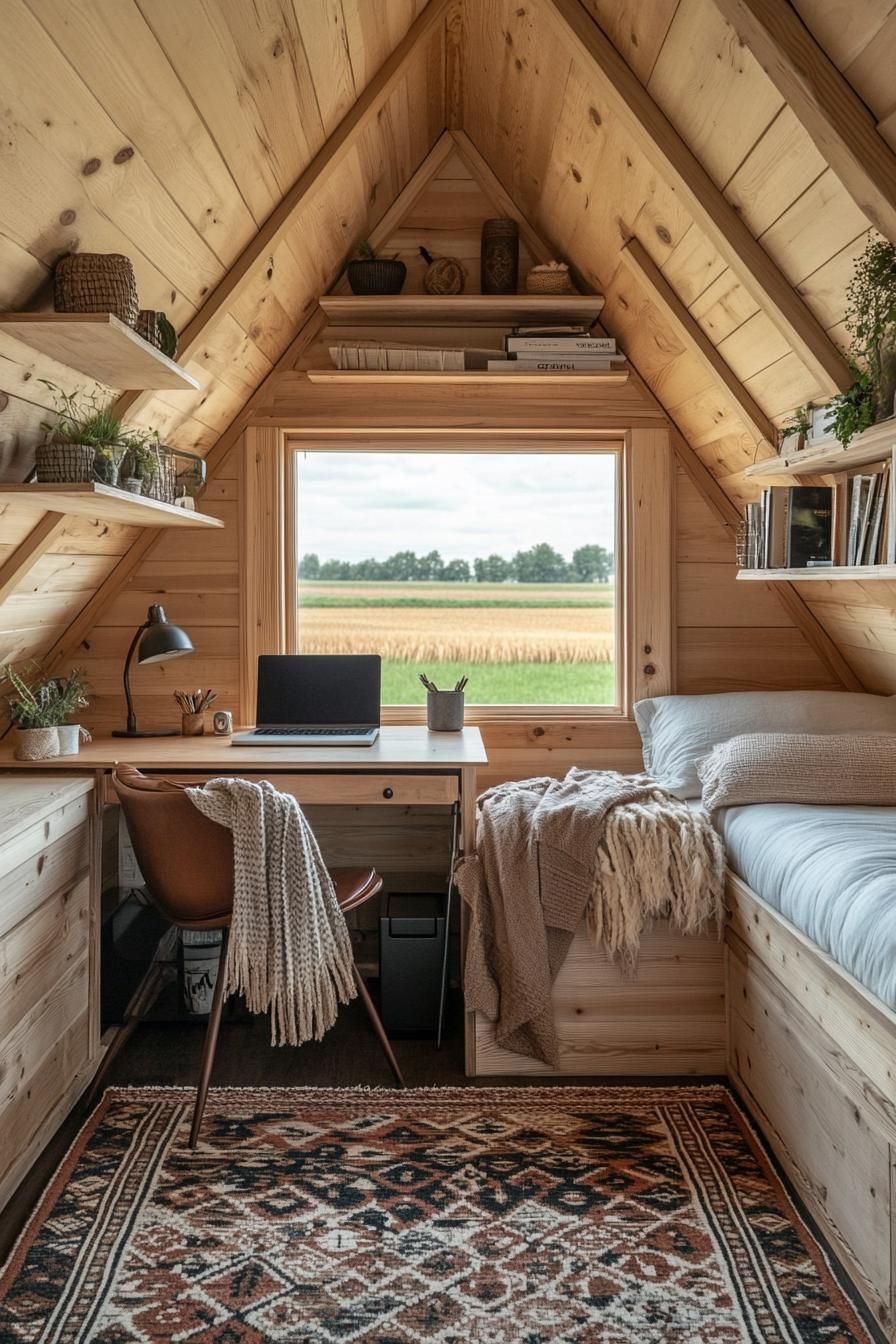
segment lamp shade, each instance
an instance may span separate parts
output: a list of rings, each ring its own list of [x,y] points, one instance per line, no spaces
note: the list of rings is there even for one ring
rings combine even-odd
[[[149,608],[148,617],[149,622],[140,639],[137,655],[139,664],[158,662],[194,652],[193,645],[187,633],[181,628],[169,623],[161,606],[154,605]]]

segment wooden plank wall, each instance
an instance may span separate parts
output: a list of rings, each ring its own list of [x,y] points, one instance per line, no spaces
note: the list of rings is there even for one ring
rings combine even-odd
[[[741,474],[758,451],[715,380],[688,350],[647,289],[620,260],[620,246],[633,232],[744,386],[774,422],[818,393],[815,381],[643,156],[641,145],[610,112],[598,77],[580,65],[541,7],[498,0],[466,11],[465,130],[530,221],[606,297],[605,324],[623,343],[647,383],[730,497],[739,504],[756,496]],[[748,50],[742,46],[711,0],[662,0],[643,6],[588,0],[586,5],[677,131],[834,341],[844,342],[845,288],[869,234],[868,224]],[[871,108],[890,144],[896,135],[896,101],[891,76],[896,27],[889,5],[871,0],[847,9],[828,0],[795,0],[799,13]],[[876,583],[813,585],[803,596],[869,689],[896,691],[896,588]],[[780,634],[768,654],[783,672],[793,652]]]
[[[164,0],[83,0],[75,10],[63,0],[11,0],[4,8],[4,38],[0,58],[5,152],[0,157],[0,309],[51,306],[50,271],[57,257],[71,250],[126,253],[134,261],[141,305],[165,310],[182,330],[406,33],[425,0],[359,0],[313,6],[219,0],[179,6]],[[182,448],[206,453],[274,364],[357,243],[395,198],[442,130],[444,39],[440,31],[422,47],[385,107],[280,244],[259,263],[247,287],[218,317],[188,367],[203,384],[202,391],[159,393],[134,417]],[[139,534],[136,529],[72,526],[0,609],[0,659],[37,656],[49,649]],[[22,480],[52,400],[41,379],[69,390],[94,384],[0,333],[0,478]],[[0,508],[0,563],[40,520],[39,510]]]

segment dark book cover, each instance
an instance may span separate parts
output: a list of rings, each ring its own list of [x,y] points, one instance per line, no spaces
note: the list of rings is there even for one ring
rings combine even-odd
[[[831,487],[800,486],[791,488],[790,503],[790,523],[788,537],[787,566],[791,568],[799,568],[832,563],[832,549],[833,492]]]

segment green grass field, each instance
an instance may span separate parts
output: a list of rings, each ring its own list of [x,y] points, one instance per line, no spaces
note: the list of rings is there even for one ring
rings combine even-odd
[[[427,673],[440,689],[451,689],[463,674],[469,677],[466,693],[467,704],[501,705],[526,704],[562,705],[611,704],[615,698],[615,666],[611,663],[572,664],[533,662],[463,664],[458,662],[427,663]],[[418,665],[389,659],[382,664],[382,703],[395,705],[420,704],[425,701],[425,692],[418,679]]]

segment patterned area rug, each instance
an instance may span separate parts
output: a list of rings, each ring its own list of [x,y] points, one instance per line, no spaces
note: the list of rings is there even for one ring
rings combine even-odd
[[[382,1090],[212,1090],[198,1151],[186,1148],[193,1093],[180,1089],[113,1090],[106,1094],[55,1178],[0,1280],[0,1341],[122,1343],[129,1341],[189,1341],[193,1344],[418,1344],[771,1344],[844,1344],[869,1338],[724,1087],[574,1088]]]

